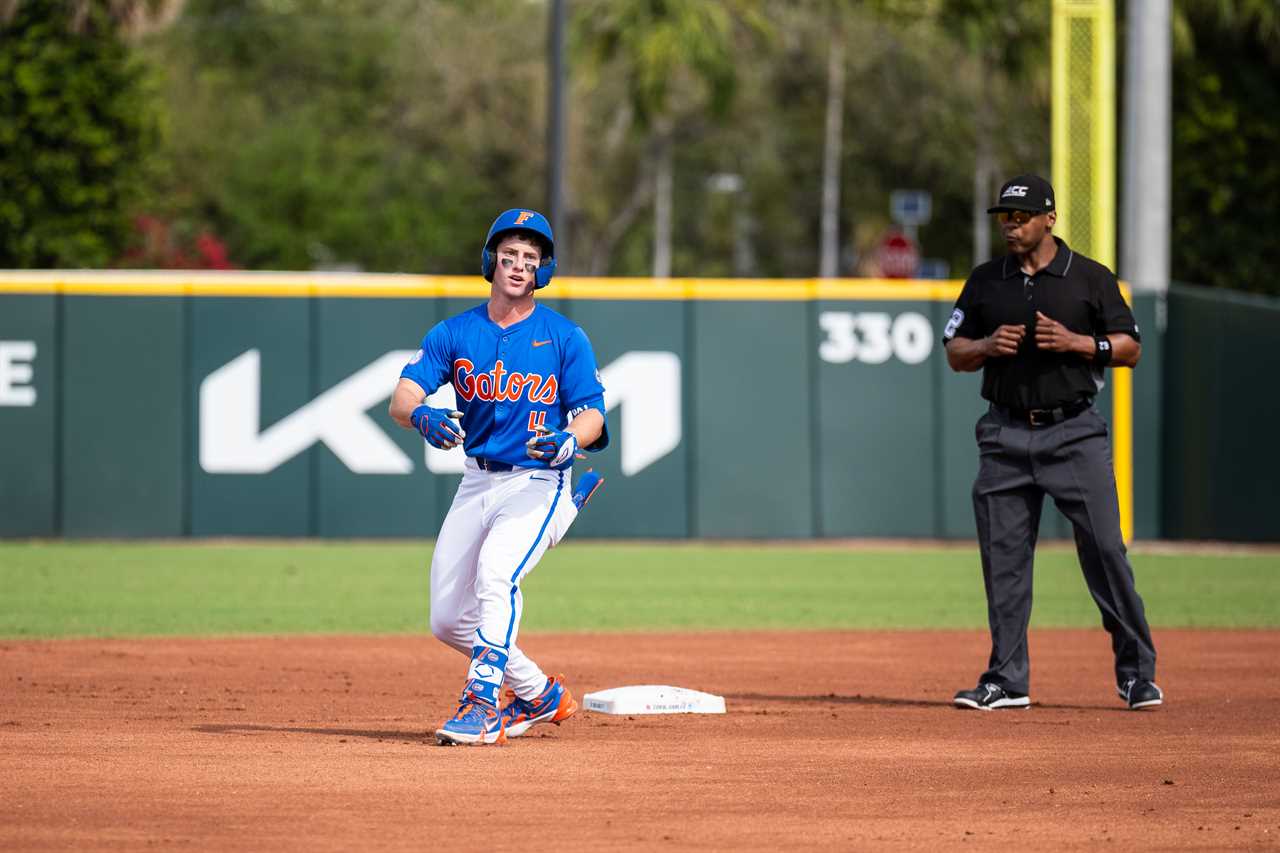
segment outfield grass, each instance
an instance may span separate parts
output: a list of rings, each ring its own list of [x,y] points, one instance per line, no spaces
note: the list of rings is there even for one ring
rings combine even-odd
[[[237,544],[205,543],[0,543],[0,637],[191,635],[259,633],[394,633],[427,631],[427,573],[431,542],[415,543],[288,542]],[[977,549],[857,550],[808,544],[799,547],[609,543],[569,543],[551,552],[526,582],[525,631],[559,631],[886,628],[985,628],[986,618]],[[1133,565],[1152,625],[1158,627],[1280,627],[1280,555],[1134,554]],[[1043,548],[1037,559],[1034,624],[1041,627],[1087,627],[1101,624],[1071,550]]]

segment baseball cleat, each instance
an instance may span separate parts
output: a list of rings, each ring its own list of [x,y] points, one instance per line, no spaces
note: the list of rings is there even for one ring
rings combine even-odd
[[[1008,692],[999,685],[992,683],[982,683],[972,690],[959,691],[954,698],[954,704],[959,707],[987,711],[1010,708],[1029,708],[1031,703],[1028,695]]]
[[[1130,709],[1134,710],[1161,705],[1163,701],[1163,692],[1153,681],[1130,678],[1122,684],[1117,686],[1117,691],[1121,699],[1127,703]]]
[[[604,481],[602,476],[592,470],[589,470],[579,478],[578,484],[572,495],[572,500],[576,508],[581,510]]]
[[[444,723],[435,733],[436,740],[441,746],[464,745],[501,744],[506,742],[506,733],[503,726],[503,718],[496,707],[469,694],[464,696],[454,717]]]
[[[531,700],[520,699],[511,690],[507,691],[510,702],[500,713],[503,727],[507,737],[517,737],[522,735],[536,723],[551,723],[558,725],[575,713],[579,707],[569,691],[563,684],[563,675],[548,678],[548,682],[542,693]]]

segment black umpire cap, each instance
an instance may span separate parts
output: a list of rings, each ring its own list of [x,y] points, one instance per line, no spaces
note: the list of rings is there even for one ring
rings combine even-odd
[[[1048,181],[1036,175],[1026,174],[1012,178],[1002,185],[996,204],[988,209],[989,214],[998,212],[1020,210],[1035,213],[1045,213],[1055,210],[1054,193]]]

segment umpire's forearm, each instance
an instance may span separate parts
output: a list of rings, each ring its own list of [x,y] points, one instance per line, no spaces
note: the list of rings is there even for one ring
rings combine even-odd
[[[1113,355],[1109,366],[1116,367],[1127,367],[1131,368],[1136,366],[1141,356],[1141,344],[1127,333],[1111,333],[1106,336],[1110,342]]]
[[[981,369],[988,355],[986,339],[976,340],[960,337],[954,337],[944,345],[949,366],[956,372],[972,372]]]

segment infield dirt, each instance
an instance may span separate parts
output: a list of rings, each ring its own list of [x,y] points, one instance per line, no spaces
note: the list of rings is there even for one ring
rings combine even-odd
[[[0,642],[0,849],[397,850],[474,849],[936,849],[970,844],[1009,849],[1211,849],[1280,847],[1280,631],[1156,631],[1160,678],[1168,704],[1153,711],[1129,712],[1115,695],[1107,636],[1101,631],[1032,631],[1033,709],[985,713],[952,708],[953,691],[973,686],[988,651],[980,632],[898,632],[528,635],[521,645],[551,672],[563,671],[574,694],[628,684],[673,684],[725,695],[727,715],[611,717],[581,712],[561,727],[539,726],[503,747],[443,748],[428,733],[453,710],[466,661],[428,637],[311,637]]]

